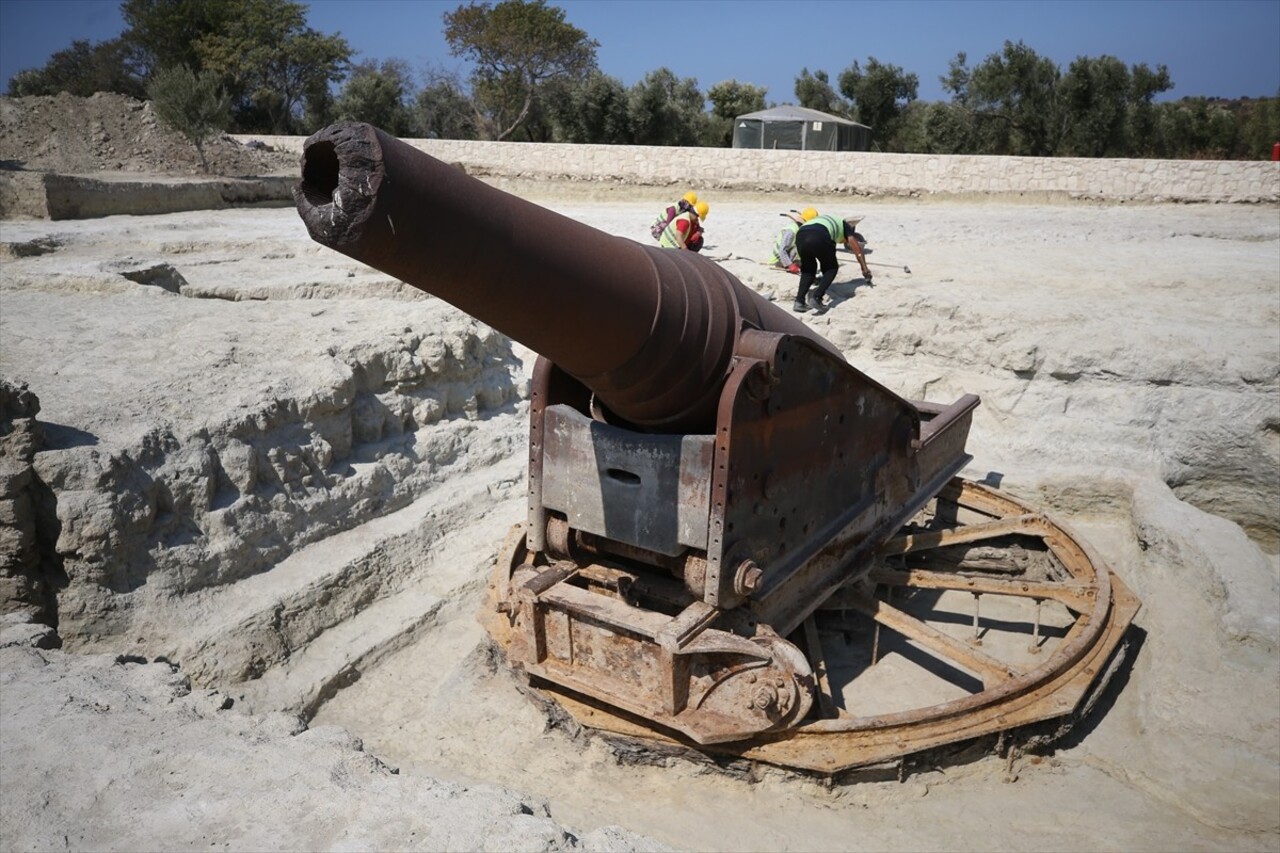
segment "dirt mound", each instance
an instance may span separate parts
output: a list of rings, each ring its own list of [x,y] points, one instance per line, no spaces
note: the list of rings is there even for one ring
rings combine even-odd
[[[68,95],[0,99],[0,168],[78,174],[102,171],[116,171],[170,175],[202,174],[199,157],[192,144],[159,121],[150,103],[115,94],[99,93],[87,98]],[[211,174],[230,176],[281,174],[296,169],[295,155],[277,151],[249,149],[225,135],[207,143],[206,152]]]

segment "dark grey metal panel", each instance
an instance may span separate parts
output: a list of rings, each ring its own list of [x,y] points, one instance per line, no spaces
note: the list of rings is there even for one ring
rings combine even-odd
[[[545,508],[563,513],[573,528],[669,556],[677,556],[689,548],[706,550],[713,446],[712,436],[638,433],[594,421],[567,405],[548,406],[544,421],[542,469],[542,503]]]

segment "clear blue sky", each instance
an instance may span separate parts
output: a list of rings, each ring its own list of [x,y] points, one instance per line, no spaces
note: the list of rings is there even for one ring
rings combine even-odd
[[[1275,96],[1280,89],[1280,0],[941,0],[883,0],[876,2],[828,0],[548,0],[566,11],[567,20],[598,41],[600,69],[629,86],[664,64],[681,77],[695,77],[702,88],[730,78],[766,87],[769,102],[793,102],[793,83],[802,68],[827,71],[834,82],[843,68],[872,56],[918,75],[920,99],[945,100],[938,80],[958,51],[967,52],[970,68],[1001,48],[1004,40],[1021,41],[1065,70],[1076,56],[1115,55],[1127,64],[1167,65],[1176,87],[1162,99],[1190,96],[1253,97]],[[401,58],[417,70],[428,66],[466,72],[460,61],[451,57],[441,34],[443,13],[459,6],[461,0],[313,0],[307,22],[316,29],[345,36],[362,59]],[[118,36],[124,27],[116,0],[0,0],[0,91],[18,70],[42,66],[53,52],[68,47],[74,39],[103,40]]]

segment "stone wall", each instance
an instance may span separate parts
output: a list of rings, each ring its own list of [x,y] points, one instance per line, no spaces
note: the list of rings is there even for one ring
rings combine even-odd
[[[642,185],[683,187],[693,181],[700,187],[771,191],[783,189],[822,194],[922,197],[998,196],[1004,199],[1023,197],[1036,200],[1073,199],[1118,202],[1280,202],[1280,163],[1264,161],[1192,161],[899,154],[632,146],[580,145],[446,140],[408,140],[412,145],[440,159],[463,164],[470,174],[517,178],[608,181]],[[304,139],[298,137],[240,136],[242,143],[255,139],[276,148],[300,153]]]

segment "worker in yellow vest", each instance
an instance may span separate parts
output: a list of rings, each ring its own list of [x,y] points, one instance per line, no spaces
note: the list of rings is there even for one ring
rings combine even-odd
[[[692,210],[681,213],[672,220],[663,231],[659,243],[664,248],[682,249],[698,252],[703,247],[704,235],[701,223],[709,212],[709,204],[700,200],[694,205]]]
[[[669,206],[655,219],[650,228],[653,239],[660,241],[664,230],[675,217],[683,213],[693,210],[699,199],[695,192],[689,191],[674,204]]]
[[[799,228],[818,216],[818,211],[811,206],[798,213],[794,211],[784,214],[790,220],[776,236],[773,252],[768,263],[797,275],[800,271],[799,256],[795,247],[795,236]]]
[[[834,279],[839,267],[836,257],[837,244],[844,244],[858,259],[863,278],[870,283],[872,277],[855,230],[858,219],[840,219],[823,213],[798,229],[795,240],[800,259],[800,281],[793,310],[800,314],[812,309],[822,314],[826,309],[823,298]],[[812,294],[809,290],[820,264],[822,277]]]

